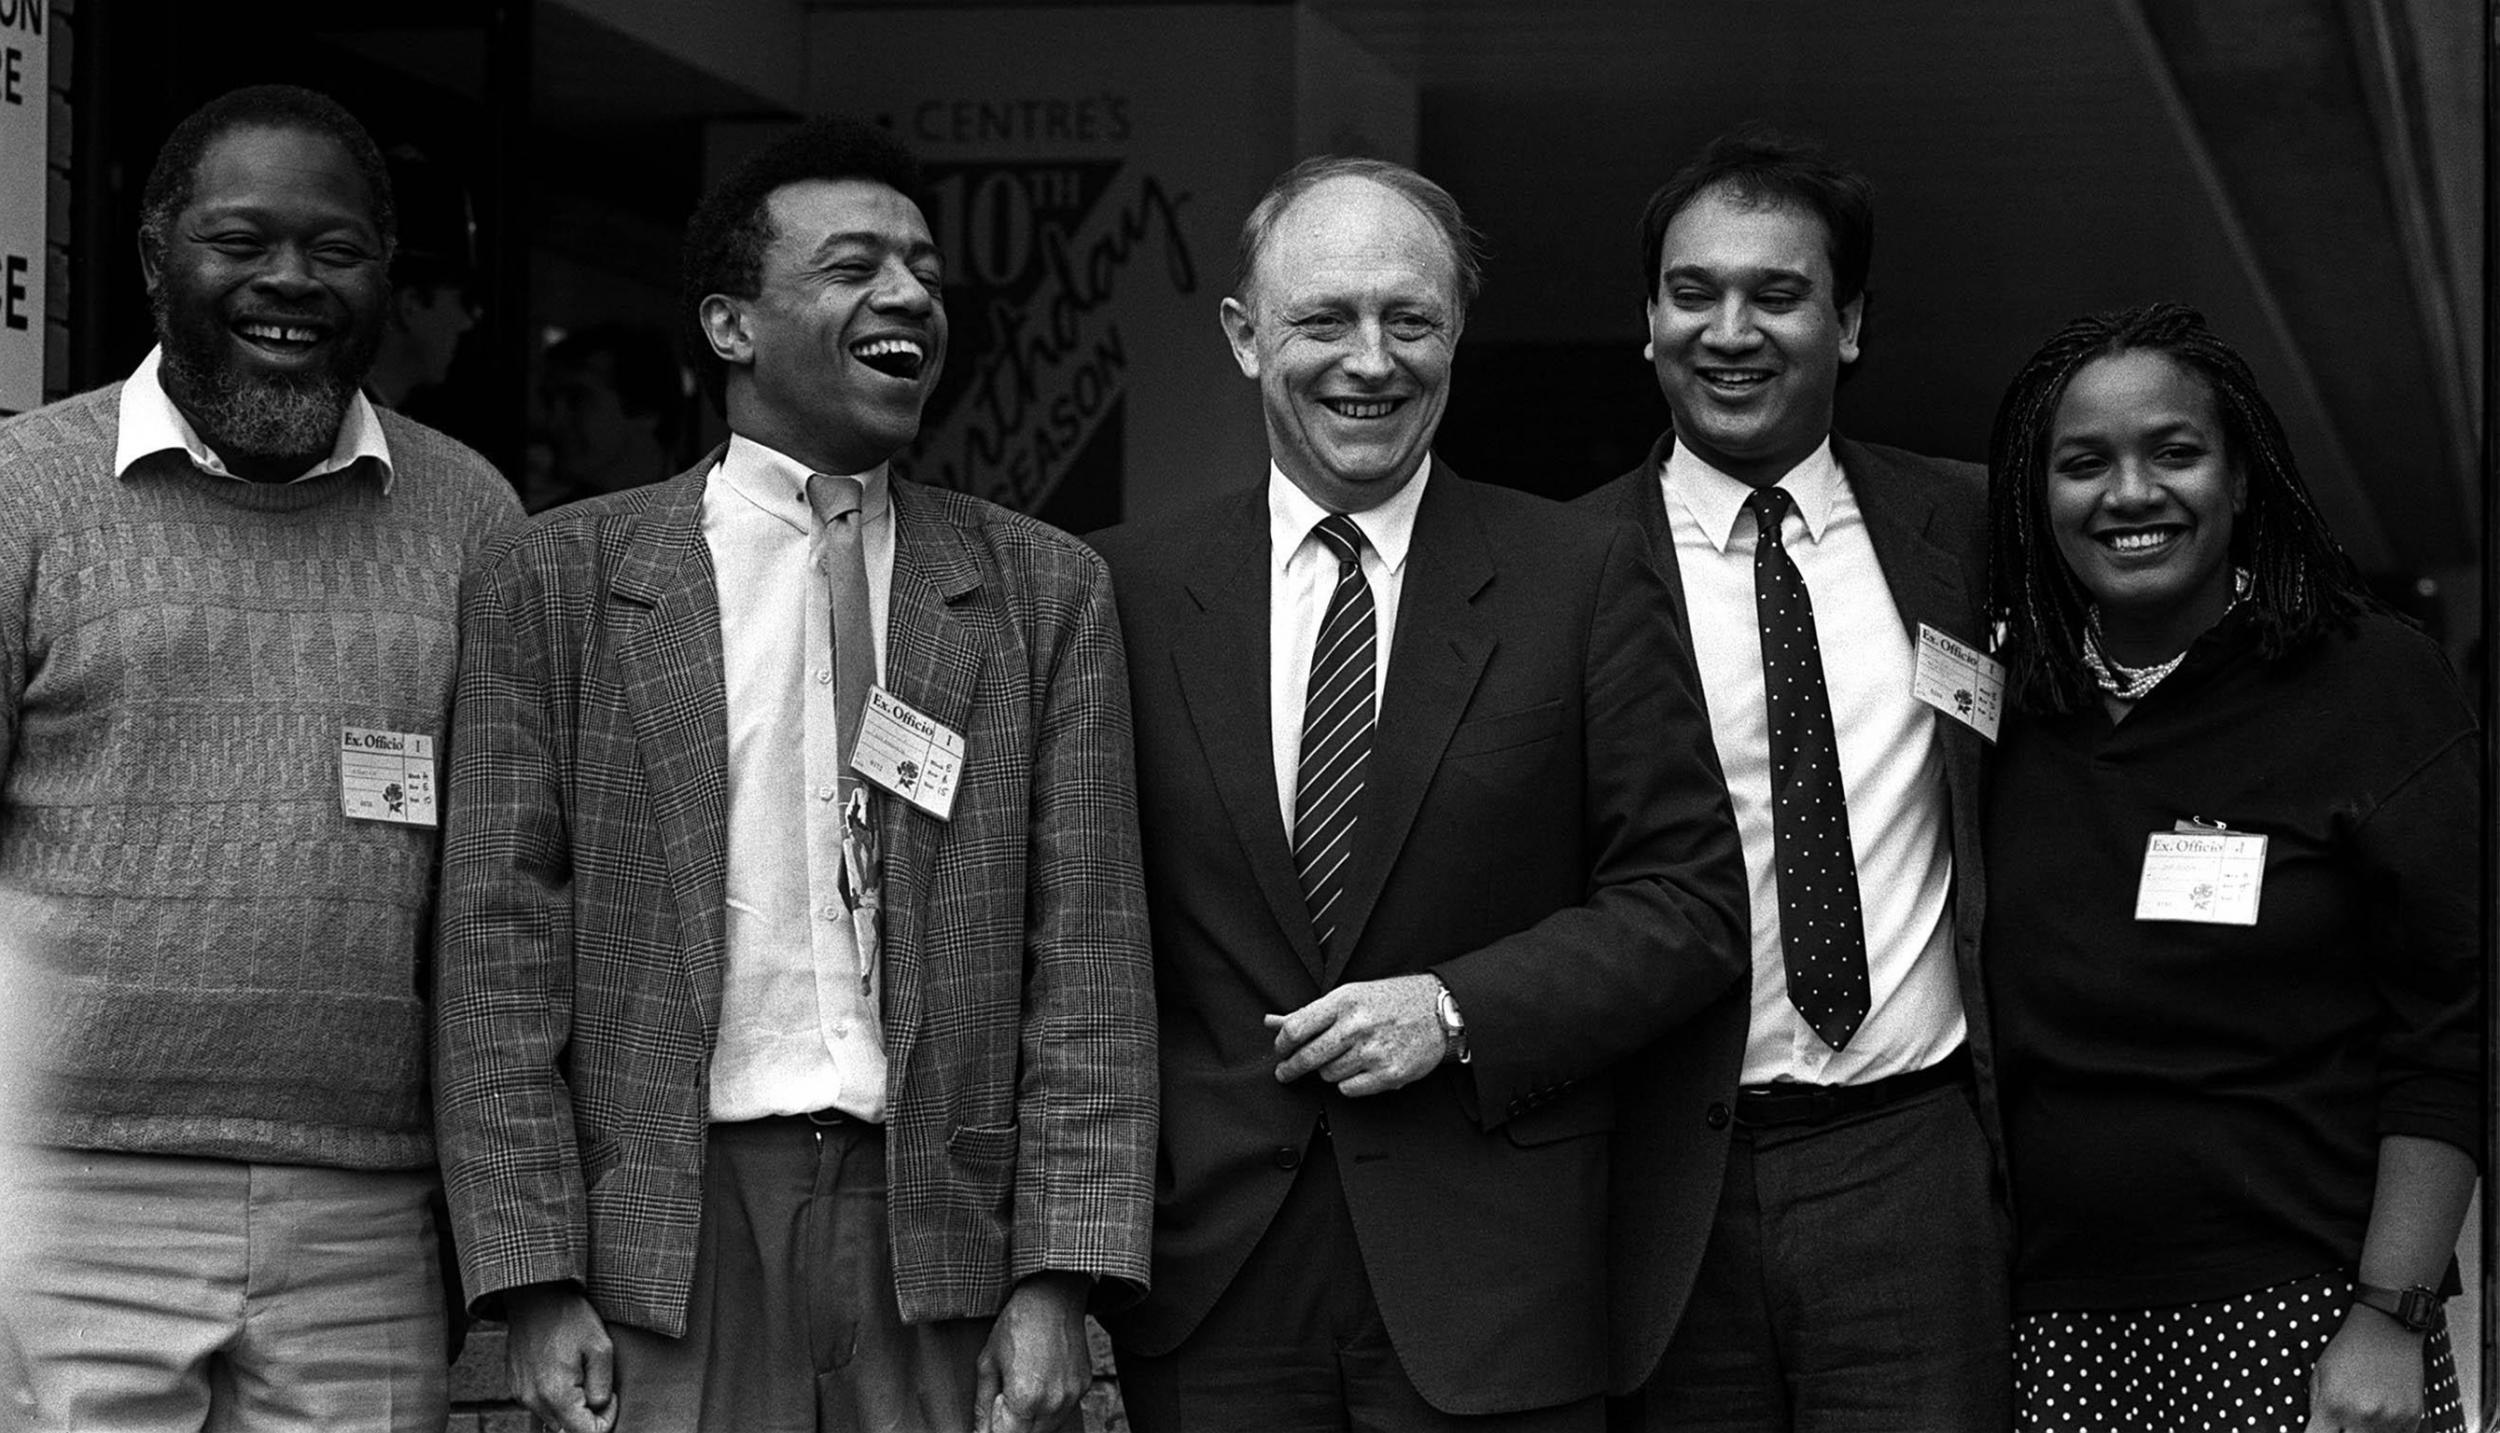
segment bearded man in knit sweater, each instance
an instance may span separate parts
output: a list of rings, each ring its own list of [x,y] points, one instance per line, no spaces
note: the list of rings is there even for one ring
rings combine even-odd
[[[388,179],[372,140],[338,104],[305,90],[265,86],[223,95],[176,127],[146,184],[140,251],[160,344],[126,380],[0,424],[0,911],[32,960],[24,1045],[35,1092],[13,1213],[33,1246],[1,1311],[0,1423],[29,1428],[441,1430],[446,1415],[443,1300],[429,1200],[436,1184],[426,1092],[422,951],[437,847],[435,777],[457,655],[455,612],[462,571],[519,515],[514,493],[476,453],[371,405],[357,389],[376,348],[394,229]]]

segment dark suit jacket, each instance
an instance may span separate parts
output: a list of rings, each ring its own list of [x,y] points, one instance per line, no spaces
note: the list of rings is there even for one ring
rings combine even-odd
[[[1242,1267],[1296,1175],[1290,1167],[1325,1112],[1364,1263],[1404,1370],[1433,1405],[1460,1414],[1539,1407],[1596,1394],[1607,1381],[1608,1271],[1640,1266],[1666,1212],[1644,1197],[1607,1205],[1609,1164],[1652,1162],[1705,1112],[1649,1105],[1657,1037],[1718,998],[1745,969],[1742,865],[1690,658],[1635,531],[1507,490],[1470,484],[1437,465],[1417,512],[1338,958],[1323,963],[1296,882],[1274,784],[1269,727],[1269,535],[1264,483],[1202,507],[1096,536],[1113,569],[1129,650],[1161,1025],[1164,1111],[1152,1293],[1115,1325],[1123,1346],[1156,1355],[1184,1340]],[[1337,984],[1433,970],[1461,1005],[1474,1054],[1392,1094],[1349,1100],[1316,1076],[1282,1087],[1263,1013],[1293,1011]]]
[[[672,482],[555,510],[529,526],[467,591],[448,792],[437,1006],[437,1114],[447,1187],[472,1296],[546,1280],[580,1279],[601,1315],[673,1335],[682,1330],[699,1225],[708,1081],[723,976],[727,735],[718,600],[698,512],[710,459]],[[1125,666],[1103,564],[1065,534],[983,502],[897,480],[885,685],[966,738],[966,762],[950,822],[881,800],[890,1217],[899,1307],[912,1321],[993,1313],[1015,1280],[1041,1269],[1084,1271],[1135,1287],[1146,1279],[1155,1111],[1152,992],[1135,835]]]
[[[1986,473],[1982,467],[1833,436],[1834,455],[1853,490],[1896,607],[1913,641],[1922,622],[1986,651]],[[1979,962],[1986,892],[1980,827],[1984,741],[1960,722],[1938,716],[1954,868],[1954,949],[1977,1083],[1981,1118],[1995,1155],[1999,1189],[2005,1188],[2001,1134],[1995,1095],[1994,1058]],[[1660,469],[1671,450],[1672,434],[1660,438],[1642,465],[1578,500],[1577,505],[1640,524],[1655,563],[1673,590],[1679,624],[1689,628],[1674,541],[1660,483]],[[1740,1003],[1734,1016],[1735,1038],[1718,1078],[1720,1099],[1731,1099],[1740,1069],[1746,1012]]]

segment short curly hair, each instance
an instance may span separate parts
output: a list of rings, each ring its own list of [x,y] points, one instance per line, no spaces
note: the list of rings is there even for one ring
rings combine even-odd
[[[298,130],[330,137],[343,148],[367,188],[369,217],[381,238],[386,263],[397,244],[397,207],[386,161],[370,134],[349,111],[327,95],[294,85],[268,84],[235,89],[212,99],[177,124],[159,151],[142,193],[141,231],[151,245],[160,249],[169,241],[174,221],[195,197],[200,162],[214,142],[231,132],[248,129]]]
[[[688,221],[682,250],[680,302],[684,348],[705,393],[717,407],[725,401],[726,365],[712,350],[701,325],[701,305],[708,296],[755,297],[760,291],[763,254],[775,235],[767,202],[772,193],[786,185],[811,180],[865,179],[893,189],[926,211],[923,174],[915,156],[887,129],[847,115],[822,116],[779,138],[742,163],[702,199]]]

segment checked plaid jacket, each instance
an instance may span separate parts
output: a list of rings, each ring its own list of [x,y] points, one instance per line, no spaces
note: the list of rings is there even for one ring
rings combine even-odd
[[[450,753],[436,1009],[438,1136],[466,1287],[474,1303],[534,1281],[579,1280],[601,1316],[675,1336],[683,1331],[700,1215],[708,1078],[723,976],[727,729],[718,606],[698,505],[716,454],[671,482],[554,511],[522,530],[464,593],[462,660]],[[1108,577],[1099,559],[1061,532],[979,500],[898,480],[885,683],[895,695],[965,735],[967,760],[950,822],[884,800],[884,1017],[889,1053],[889,1206],[899,1307],[909,1321],[994,1314],[1015,1281],[1042,1269],[1096,1274],[1113,1303],[1142,1291],[1148,1268],[1156,1123],[1155,1020],[1137,842],[1125,666]]]

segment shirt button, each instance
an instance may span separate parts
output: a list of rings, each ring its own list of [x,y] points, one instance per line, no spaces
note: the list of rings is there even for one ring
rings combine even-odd
[[[814,673],[814,681],[820,685],[830,684],[833,675],[826,669],[817,669]]]
[[[820,909],[820,918],[829,922],[840,919],[843,914],[841,907],[837,905],[829,904]]]
[[[1277,1146],[1273,1155],[1275,1166],[1281,1170],[1290,1171],[1295,1170],[1301,1162],[1301,1151],[1293,1145]]]
[[[1706,1109],[1705,1122],[1708,1128],[1715,1130],[1725,1129],[1731,1121],[1732,1115],[1728,1106],[1720,1102],[1714,1102]]]
[[[831,801],[835,799],[838,793],[838,787],[834,784],[823,784],[818,787],[816,794],[821,801]]]

